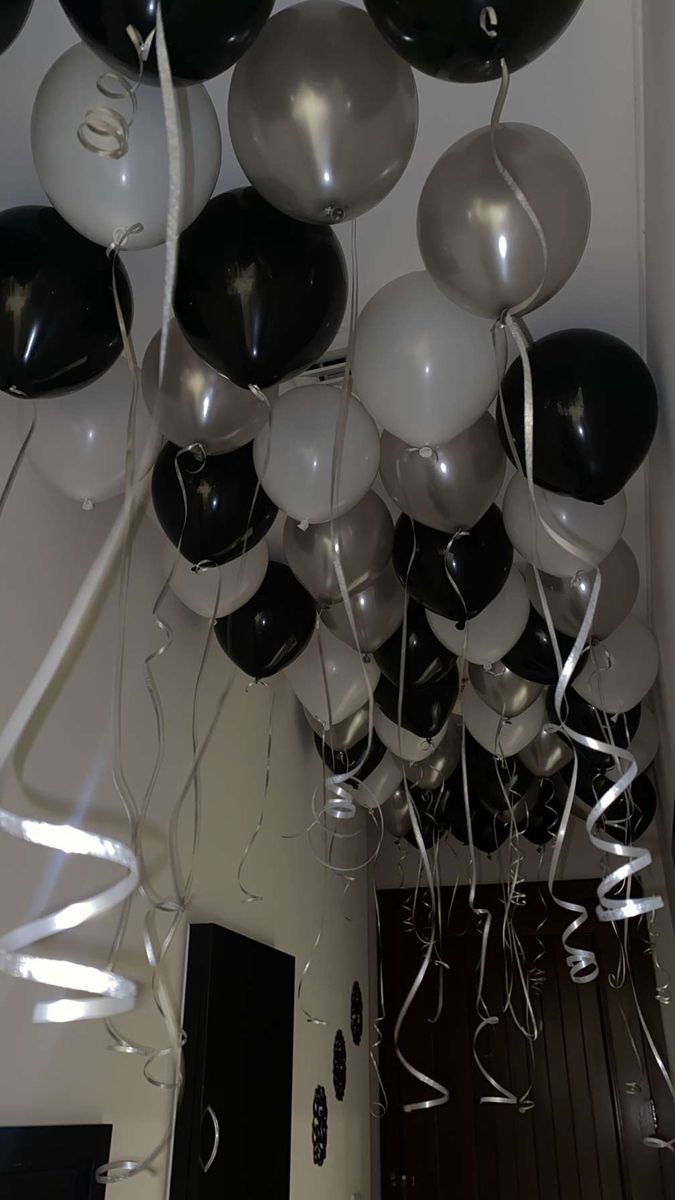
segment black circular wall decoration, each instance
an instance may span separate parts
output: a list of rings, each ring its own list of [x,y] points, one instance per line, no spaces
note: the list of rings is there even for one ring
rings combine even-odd
[[[363,1001],[361,989],[357,980],[353,985],[351,997],[351,1028],[352,1038],[355,1045],[359,1046],[361,1042],[363,1033]]]
[[[347,1056],[345,1039],[342,1030],[338,1030],[335,1036],[333,1052],[333,1082],[336,1099],[340,1102],[344,1100],[346,1089]]]
[[[325,1088],[317,1085],[314,1095],[312,1128],[313,1160],[315,1165],[322,1166],[325,1162],[327,1150],[328,1112]]]

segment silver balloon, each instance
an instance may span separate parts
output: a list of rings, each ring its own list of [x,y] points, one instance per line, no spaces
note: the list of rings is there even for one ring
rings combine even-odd
[[[407,166],[415,143],[418,118],[417,92],[412,69],[387,46],[366,12],[337,0],[306,0],[274,15],[235,69],[230,87],[228,117],[232,144],[242,168],[257,191],[276,208],[295,218],[315,223],[333,223],[354,218],[376,205],[391,191]]]
[[[392,564],[389,564],[381,574],[367,587],[351,596],[351,612],[358,635],[358,645],[356,647],[345,603],[341,602],[326,609],[322,618],[327,627],[342,640],[362,653],[374,652],[393,635],[402,623],[405,595]]]
[[[324,730],[324,726],[303,706],[303,711],[308,723],[314,732],[320,735],[325,735],[325,744],[335,751],[348,749],[367,737],[369,726],[369,709],[367,703],[341,722]]]
[[[518,754],[519,761],[534,775],[540,778],[553,776],[573,759],[573,751],[569,744],[560,737],[558,733],[545,726],[534,739]]]
[[[385,828],[394,838],[399,839],[403,838],[410,832],[412,825],[407,797],[404,786],[400,786],[381,806],[380,810]]]
[[[424,186],[418,206],[418,240],[424,264],[438,286],[451,300],[480,316],[496,319],[513,307],[525,305],[521,312],[533,311],[556,294],[570,278],[584,252],[590,228],[590,194],[582,170],[571,152],[553,135],[532,125],[512,124],[500,126],[496,136],[499,156],[528,200],[542,228],[546,243],[546,261],[539,235],[531,219],[499,171],[495,162],[489,126],[468,134],[449,149],[434,166]]]
[[[424,789],[434,789],[441,786],[452,774],[459,763],[461,751],[461,735],[459,726],[450,719],[442,741],[429,757],[419,762],[406,763],[398,759],[404,773],[409,782]]]
[[[592,636],[602,639],[614,632],[630,613],[637,599],[640,580],[638,563],[632,551],[625,541],[620,540],[611,552],[600,564],[602,581],[592,628]],[[587,572],[579,572],[571,578],[559,578],[540,572],[540,577],[554,625],[559,632],[575,637],[580,630],[594,584],[596,572],[592,570]],[[533,568],[528,566],[526,579],[530,601],[539,613],[544,614]]]
[[[519,677],[500,662],[487,667],[471,663],[468,669],[469,676],[472,686],[484,702],[495,712],[503,715],[507,718],[516,718],[529,708],[544,690],[543,686],[532,681]]]
[[[349,593],[367,588],[386,567],[391,557],[394,533],[393,522],[386,505],[380,497],[370,490],[359,503],[332,523],[313,524],[304,529],[291,519],[287,519],[284,528],[284,550],[288,564],[296,577],[322,607],[340,602],[341,594],[334,564],[337,553]]]
[[[504,480],[506,460],[494,419],[488,413],[449,442],[417,450],[385,431],[381,439],[380,473],[385,489],[400,508],[414,519],[435,529],[451,532],[474,526],[495,500]]]
[[[142,387],[144,399],[162,434],[176,445],[183,447],[196,443],[202,444],[209,453],[225,453],[242,446],[253,439],[268,422],[268,409],[264,402],[248,391],[235,386],[201,359],[185,339],[177,323],[172,320],[169,330],[166,362],[161,389],[159,383],[160,332],[151,340],[145,355],[142,370]],[[277,388],[269,389],[270,398],[276,398]]]

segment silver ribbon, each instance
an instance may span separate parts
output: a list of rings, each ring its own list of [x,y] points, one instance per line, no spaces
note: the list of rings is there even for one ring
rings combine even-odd
[[[144,41],[135,27],[129,24],[125,30],[136,52],[138,63],[138,79],[132,84],[120,73],[107,71],[97,79],[97,89],[106,99],[128,102],[132,113],[128,118],[117,109],[107,105],[97,104],[87,111],[77,131],[77,137],[83,147],[95,154],[117,160],[128,154],[130,130],[137,112],[137,91],[141,84],[145,65],[149,56],[155,36],[154,28]]]

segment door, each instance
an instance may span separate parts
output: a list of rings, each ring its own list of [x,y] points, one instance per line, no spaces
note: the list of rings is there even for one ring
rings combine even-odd
[[[410,923],[410,892],[381,892],[382,960],[386,1014],[379,1059],[389,1105],[381,1130],[382,1200],[610,1200],[666,1200],[675,1196],[675,1155],[643,1146],[643,1137],[658,1134],[667,1138],[675,1135],[675,1114],[664,1083],[646,1047],[628,983],[614,990],[607,981],[617,965],[617,940],[613,928],[591,921],[584,931],[600,960],[601,981],[581,986],[571,983],[560,936],[572,917],[552,903],[543,887],[525,885],[526,904],[516,909],[515,922],[528,964],[536,970],[530,994],[540,1033],[532,1048],[511,1018],[503,1014],[505,990],[501,888],[479,887],[477,904],[494,913],[486,964],[485,994],[490,1013],[499,1015],[499,1024],[482,1032],[477,1048],[487,1070],[501,1084],[534,1105],[481,1104],[481,1096],[495,1094],[472,1059],[481,926],[468,907],[467,889],[460,889],[451,908],[449,889],[443,889],[443,959],[448,967],[430,970],[401,1031],[400,1050],[416,1068],[450,1088],[450,1102],[441,1108],[405,1114],[402,1105],[433,1096],[399,1064],[393,1045],[393,1025],[421,963],[422,945]],[[638,993],[649,1028],[661,1048],[663,1039],[651,960],[645,953],[644,931],[633,923],[631,960]],[[596,883],[559,884],[559,894],[585,901],[593,913]],[[421,892],[416,905],[418,932],[423,932],[424,896]],[[443,973],[443,1007],[438,1021],[432,1021],[438,1010],[439,970]]]
[[[0,1127],[0,1200],[102,1200],[106,1189],[95,1182],[96,1169],[109,1161],[112,1125],[89,1125],[83,1126]]]

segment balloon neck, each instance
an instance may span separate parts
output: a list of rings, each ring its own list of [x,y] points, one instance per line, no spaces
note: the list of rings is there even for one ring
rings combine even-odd
[[[436,450],[430,446],[426,445],[419,448],[418,451],[419,457],[425,460],[438,457]]]
[[[83,499],[82,507],[83,511],[93,511],[95,507],[95,504],[93,500],[89,498]]]
[[[346,214],[345,210],[342,206],[336,205],[328,205],[324,211],[324,213],[331,224],[337,224],[344,221]]]

